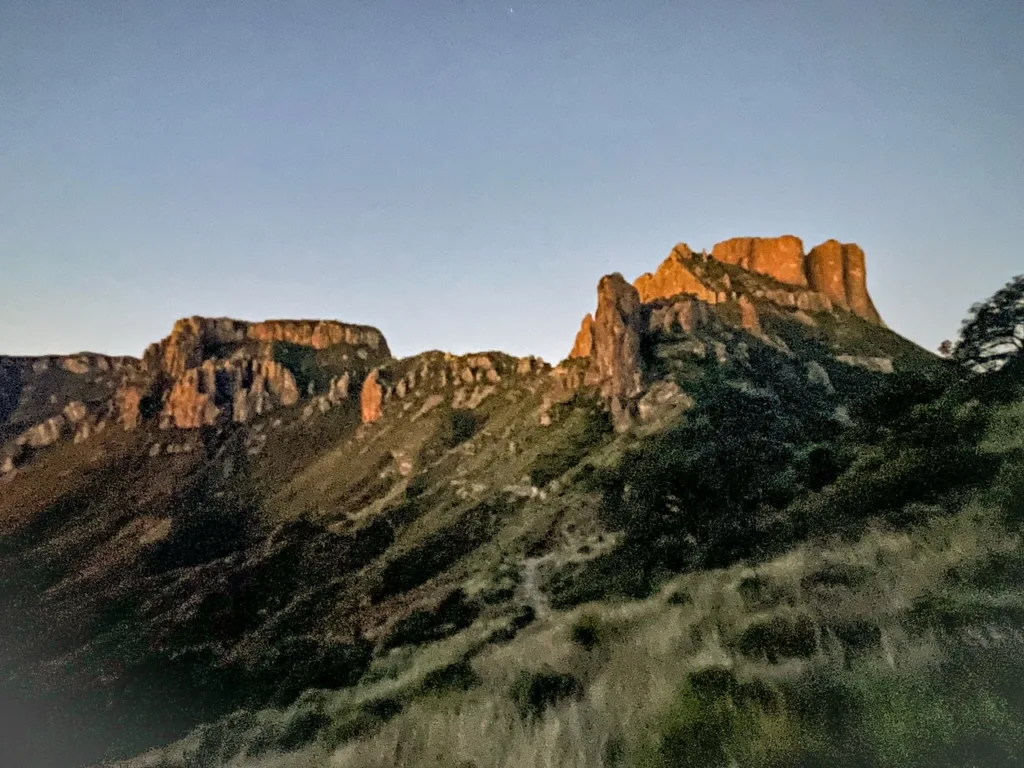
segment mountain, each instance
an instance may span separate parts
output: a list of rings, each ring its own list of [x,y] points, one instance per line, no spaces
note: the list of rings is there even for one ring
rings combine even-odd
[[[951,567],[1006,549],[1015,536],[988,517],[964,524],[928,558],[893,542],[932,536],[968,511],[1005,505],[976,495],[1013,482],[1015,426],[994,434],[992,424],[1021,417],[1019,408],[884,326],[867,292],[864,251],[832,239],[806,252],[799,238],[730,239],[701,254],[680,243],[657,269],[630,283],[618,273],[600,279],[596,305],[560,364],[490,352],[460,356],[434,351],[396,360],[378,329],[334,321],[184,319],[138,359],[88,355],[0,359],[0,660],[8,709],[24,713],[3,734],[24,765],[83,765],[150,752],[132,765],[317,764],[337,750],[339,765],[445,764],[419,726],[435,728],[461,765],[530,765],[544,742],[561,756],[567,717],[593,731],[602,751],[557,765],[632,764],[644,750],[635,692],[617,693],[607,685],[630,685],[625,647],[649,646],[645,664],[666,655],[684,626],[690,634],[659,686],[685,685],[694,664],[763,682],[784,666],[791,677],[857,651],[884,658],[917,652],[903,621],[922,596],[924,572],[940,580]],[[465,718],[493,743],[486,754],[467,743],[431,707]],[[900,612],[841,592],[856,581],[908,602]],[[499,706],[491,721],[473,720],[462,707]],[[880,564],[906,557],[908,576]],[[403,757],[393,744],[405,737],[416,746]],[[682,744],[695,736],[663,724]]]

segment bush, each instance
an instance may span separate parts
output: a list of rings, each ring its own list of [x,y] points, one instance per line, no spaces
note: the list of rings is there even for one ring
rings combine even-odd
[[[480,679],[467,658],[430,672],[425,676],[419,688],[420,693],[424,695],[438,695],[454,691],[465,691],[479,685]]]
[[[775,606],[785,601],[787,594],[785,588],[780,585],[774,584],[767,578],[755,575],[742,580],[737,590],[749,607],[756,609],[762,609]]]
[[[859,656],[882,647],[882,632],[880,627],[870,621],[862,620],[849,620],[830,625],[828,629],[842,644],[847,653],[852,656]]]
[[[383,648],[388,649],[405,645],[416,645],[443,639],[471,625],[480,612],[481,606],[475,601],[469,600],[463,589],[456,589],[450,593],[436,606],[426,609],[418,609],[402,620],[398,621],[383,641]]]
[[[643,441],[639,447],[626,454],[619,464],[617,483],[606,482],[603,508],[608,524],[625,532],[626,542],[648,572],[662,566],[671,572],[696,567],[715,567],[755,553],[768,542],[762,529],[777,511],[787,505],[800,491],[797,473],[792,471],[795,444],[805,439],[809,426],[790,405],[770,397],[749,395],[729,385],[718,385],[702,393],[685,424]]]
[[[278,742],[280,748],[285,751],[295,751],[314,741],[320,733],[330,725],[331,719],[326,715],[320,712],[302,712],[295,715],[288,723]]]
[[[833,563],[827,565],[815,572],[804,576],[801,580],[801,586],[807,590],[813,590],[819,588],[841,587],[850,589],[858,587],[866,582],[871,573],[870,569],[863,566],[848,564]]]
[[[539,719],[548,708],[566,699],[581,699],[584,692],[582,684],[573,675],[556,672],[548,666],[537,672],[523,671],[512,685],[510,695],[523,719]]]
[[[601,643],[603,634],[602,628],[599,618],[589,615],[580,618],[572,627],[571,632],[571,637],[573,642],[578,645],[589,651],[595,648]]]
[[[378,730],[402,711],[404,707],[402,700],[392,697],[385,697],[367,702],[346,716],[336,719],[330,727],[323,733],[322,740],[328,748],[335,748],[348,741],[364,738]]]
[[[482,419],[476,412],[466,409],[452,409],[442,426],[442,438],[444,445],[448,448],[453,448],[472,438],[476,433],[481,425]]]
[[[748,656],[765,657],[772,663],[776,663],[783,658],[807,658],[813,655],[817,648],[817,642],[814,624],[808,616],[800,614],[794,615],[778,615],[768,620],[753,623],[742,633],[737,644],[741,652]]]
[[[688,591],[681,588],[673,591],[667,598],[667,602],[672,605],[690,605],[693,601]]]

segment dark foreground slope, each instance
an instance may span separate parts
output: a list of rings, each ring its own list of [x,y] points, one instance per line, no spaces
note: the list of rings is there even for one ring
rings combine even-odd
[[[920,659],[959,653],[964,632],[1008,631],[1004,599],[984,585],[925,593],[993,557],[1015,557],[1000,489],[1013,488],[1020,414],[1012,386],[983,390],[882,326],[858,292],[820,292],[821,268],[801,285],[783,282],[788,264],[762,243],[720,261],[677,250],[655,274],[631,287],[618,277],[602,280],[598,306],[567,361],[557,367],[495,353],[458,357],[434,352],[394,361],[371,329],[190,320],[86,404],[94,426],[81,439],[70,415],[38,446],[23,447],[0,485],[3,696],[22,714],[4,725],[25,765],[71,765],[127,756],[178,739],[201,723],[215,723],[141,762],[154,765],[319,764],[333,755],[340,765],[533,765],[545,755],[556,765],[678,764],[698,741],[727,762],[773,764],[743,719],[767,729],[795,728],[778,763],[810,749],[800,695],[785,686],[811,672],[842,682],[856,659],[916,676]],[[56,384],[54,408],[77,401]],[[710,737],[694,723],[720,722]],[[1004,584],[1013,562],[991,579]]]

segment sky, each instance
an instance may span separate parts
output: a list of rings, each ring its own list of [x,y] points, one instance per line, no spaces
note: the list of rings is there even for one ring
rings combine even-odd
[[[630,279],[654,269],[680,240],[699,250],[732,236],[796,234],[810,247],[830,237],[860,243],[867,255],[869,288],[888,326],[930,349],[955,333],[967,309],[1024,270],[1024,7],[1020,0],[706,0],[577,0],[379,0],[196,2],[0,0],[0,354],[100,352],[137,355],[182,316],[333,318],[378,326],[400,357],[428,349],[501,350],[559,360],[567,354],[582,316],[594,307],[599,276],[617,270]]]

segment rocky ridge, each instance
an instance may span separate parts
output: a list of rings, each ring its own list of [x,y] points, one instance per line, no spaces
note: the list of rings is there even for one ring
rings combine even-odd
[[[138,429],[149,419],[160,429],[190,430],[229,423],[243,424],[276,409],[296,406],[302,398],[311,398],[320,409],[337,406],[348,399],[353,381],[360,382],[370,368],[391,356],[384,336],[375,328],[332,321],[282,320],[253,323],[225,318],[189,317],[176,322],[169,336],[149,347],[141,359],[84,354],[66,357],[0,358],[0,474],[9,474],[32,458],[32,453],[66,439],[81,442],[115,424],[126,430]]]
[[[537,357],[516,358],[500,353],[482,353],[463,356],[437,352],[424,354],[402,364],[394,362],[373,369],[362,384],[360,391],[361,416],[363,424],[371,424],[382,420],[389,403],[405,401],[402,410],[408,410],[412,404],[408,397],[426,387],[435,393],[451,390],[450,403],[454,409],[474,410],[485,400],[496,392],[498,385],[510,379],[539,376],[550,372],[551,366]],[[440,405],[444,397],[437,394],[423,403],[424,413]]]
[[[275,320],[253,323],[225,318],[190,317],[177,321],[168,337],[148,347],[141,359],[84,354],[66,357],[0,359],[0,473],[9,473],[30,459],[32,452],[69,438],[78,443],[114,424],[131,431],[150,421],[161,430],[191,430],[225,424],[245,424],[277,409],[294,407],[307,398],[306,412],[325,411],[346,401],[358,386],[362,421],[369,424],[382,419],[387,401],[401,398],[428,375],[427,371],[410,370],[397,379],[386,340],[376,328],[319,320]],[[785,350],[785,342],[765,332],[761,317],[778,312],[813,326],[817,314],[851,313],[871,324],[882,325],[867,289],[864,252],[857,245],[828,240],[805,253],[801,239],[787,235],[774,238],[735,238],[716,244],[709,255],[680,242],[655,272],[642,275],[631,285],[619,274],[607,275],[599,282],[597,310],[583,319],[568,359],[579,364],[554,368],[531,358],[510,363],[502,356],[477,355],[437,373],[439,385],[455,382],[476,386],[467,403],[510,372],[550,373],[555,383],[549,401],[570,396],[584,386],[593,387],[603,397],[617,429],[628,429],[651,382],[645,381],[640,350],[649,339],[674,333],[695,334],[706,328],[729,326]],[[850,364],[878,371],[891,371],[891,362],[846,354]],[[45,401],[32,394],[38,390],[53,391]]]
[[[761,270],[774,270],[762,244],[731,264],[680,245],[659,269],[631,283],[616,273],[597,284],[597,310],[584,319],[569,358],[558,365],[491,352],[458,356],[434,351],[394,360],[374,329],[313,321],[251,323],[215,318],[187,318],[137,360],[48,363],[0,360],[0,447],[24,439],[0,484],[0,522],[10,534],[0,558],[6,589],[0,610],[16,646],[8,654],[33,691],[54,690],[58,701],[84,701],[121,733],[126,719],[154,704],[155,723],[163,729],[180,685],[182,712],[201,700],[210,705],[195,721],[210,721],[235,708],[285,707],[306,689],[342,687],[391,668],[392,651],[477,626],[502,644],[535,616],[556,613],[579,568],[614,548],[616,540],[598,514],[603,476],[637,446],[687,422],[683,414],[734,388],[770,404],[795,396],[822,421],[851,426],[850,394],[877,385],[918,353],[931,366],[932,356],[861,316],[807,284],[785,283]],[[138,749],[180,737],[175,725],[138,741]]]
[[[646,338],[681,332],[690,335],[712,326],[721,329],[724,323],[787,352],[785,341],[765,333],[761,315],[782,315],[814,327],[816,314],[850,313],[873,325],[883,325],[867,290],[864,252],[856,245],[829,240],[805,253],[802,241],[791,235],[774,238],[735,238],[716,244],[710,254],[693,252],[685,242],[677,245],[655,272],[642,274],[631,286],[619,273],[602,278],[598,287],[598,309],[584,318],[568,359],[582,361],[587,365],[584,383],[598,388],[610,410],[616,429],[626,429],[633,422],[639,397],[646,388],[639,352]],[[892,372],[891,361],[865,361],[857,356],[839,355],[843,362],[881,372]]]

